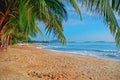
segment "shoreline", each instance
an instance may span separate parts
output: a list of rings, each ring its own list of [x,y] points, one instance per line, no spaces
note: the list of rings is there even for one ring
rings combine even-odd
[[[55,50],[50,49],[46,49],[39,47],[36,46],[36,48],[45,50],[50,51],[56,52],[59,53],[71,54],[79,56],[90,57],[98,59],[100,59],[109,61],[120,62],[120,58],[119,60],[117,59],[112,59],[108,57],[101,58],[103,57],[101,55],[101,57],[97,55],[91,55],[93,56],[89,55],[84,55],[81,51],[80,53],[76,52],[63,51]]]
[[[50,50],[37,49],[35,45],[24,45],[20,46],[16,45],[18,46],[11,46],[9,47],[7,52],[0,52],[0,80],[119,80],[120,78],[120,62],[106,60],[94,58],[95,57],[84,56],[72,54],[65,53],[61,52],[49,51]]]

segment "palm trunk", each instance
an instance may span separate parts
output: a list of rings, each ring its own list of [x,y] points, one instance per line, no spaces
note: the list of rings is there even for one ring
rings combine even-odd
[[[10,39],[10,35],[6,36],[1,42],[0,46],[0,50],[3,51],[5,49],[6,51],[9,44]]]
[[[10,12],[8,8],[2,17],[1,17],[0,21],[0,25],[2,25],[3,21],[5,20],[9,13]]]
[[[8,44],[9,46],[9,40],[10,42],[9,38],[10,40],[10,35],[8,35],[6,39],[5,47],[4,47],[7,51]]]
[[[0,26],[1,26],[6,18],[10,12],[10,11],[11,10],[7,9],[3,16],[0,18]],[[6,29],[4,28],[8,26],[5,26],[1,28],[0,33],[0,37],[1,37],[3,33],[3,29]]]
[[[4,30],[5,28],[6,30],[7,25],[3,27],[1,27],[0,33],[0,50],[2,50],[6,47],[7,49],[8,44],[8,40],[6,36],[2,41],[1,38],[2,34],[3,36]],[[0,26],[2,26],[3,23],[7,16],[9,15],[10,11],[11,10],[7,9],[3,16],[0,18]],[[9,38],[9,37],[8,36],[8,38]]]

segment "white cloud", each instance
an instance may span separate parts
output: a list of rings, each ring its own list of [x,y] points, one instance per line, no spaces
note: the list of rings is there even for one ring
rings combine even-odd
[[[68,21],[63,23],[64,26],[73,26],[84,25],[86,23],[83,21],[72,19],[71,19],[69,20]]]

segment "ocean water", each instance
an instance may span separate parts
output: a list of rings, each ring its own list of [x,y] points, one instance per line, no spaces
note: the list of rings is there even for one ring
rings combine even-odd
[[[120,61],[120,49],[117,48],[115,43],[113,42],[69,42],[65,45],[64,46],[60,43],[56,43],[58,42],[54,43],[46,43],[42,44],[44,43],[37,44],[38,46],[38,48],[46,49],[48,50],[59,51],[68,53],[73,54],[77,54],[86,56],[90,56],[102,59],[110,60],[115,61]]]

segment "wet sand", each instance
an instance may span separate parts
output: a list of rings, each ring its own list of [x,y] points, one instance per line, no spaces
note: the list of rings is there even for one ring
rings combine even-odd
[[[55,52],[41,49],[37,49],[35,46],[29,45],[24,45],[20,46],[10,46],[7,51],[8,52],[0,52],[0,80],[120,80],[120,62],[116,62],[112,61],[99,59],[91,57],[77,55],[64,53],[60,52]]]

